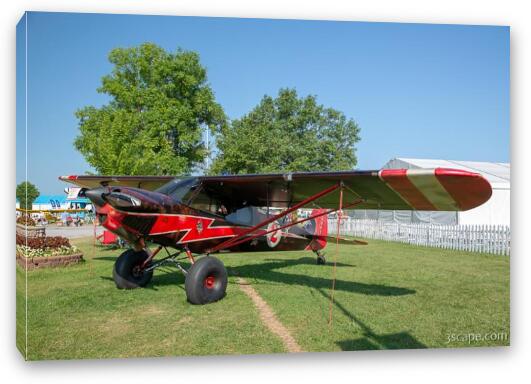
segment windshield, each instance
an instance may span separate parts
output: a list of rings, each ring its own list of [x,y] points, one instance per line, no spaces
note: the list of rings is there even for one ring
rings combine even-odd
[[[200,184],[197,178],[191,177],[187,178],[176,178],[157,189],[154,191],[160,193],[165,194],[171,197],[175,200],[181,202],[186,202],[191,196],[193,192]]]
[[[223,217],[235,212],[235,209],[225,203],[218,197],[210,193],[202,187],[201,182],[198,178],[192,177],[176,178],[156,190],[155,191],[169,196],[176,201],[187,205],[195,209],[214,214]],[[237,222],[248,222],[250,219],[249,213],[241,211],[236,215],[230,217]]]

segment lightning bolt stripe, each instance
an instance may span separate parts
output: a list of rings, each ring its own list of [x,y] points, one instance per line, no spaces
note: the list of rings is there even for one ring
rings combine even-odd
[[[246,227],[233,226],[229,225],[221,226],[212,226],[217,219],[204,217],[184,215],[159,215],[148,235],[159,235],[178,232],[186,232],[179,240],[178,243],[186,243],[196,241],[228,237],[232,237],[243,233]]]
[[[221,238],[233,237],[242,234],[248,227],[225,225],[215,219],[195,216],[183,215],[160,215],[148,234],[152,236],[180,232],[185,232],[176,243],[180,244]],[[282,237],[303,237],[287,232],[282,232]],[[260,230],[254,233],[265,233],[265,230]]]
[[[223,238],[234,237],[242,233],[250,227],[243,226],[231,225],[225,221],[210,217],[178,214],[143,213],[137,212],[133,213],[115,210],[121,214],[132,217],[136,216],[140,216],[144,217],[148,216],[156,218],[147,235],[154,236],[175,233],[182,233],[177,241],[177,244],[188,243]],[[299,238],[304,238],[304,236],[282,231],[282,237]],[[267,232],[263,228],[253,233],[255,234]]]

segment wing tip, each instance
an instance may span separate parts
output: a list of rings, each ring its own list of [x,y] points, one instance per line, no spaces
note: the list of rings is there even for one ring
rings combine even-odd
[[[76,175],[62,175],[64,176],[59,176],[58,179],[64,181],[74,181],[78,179],[78,176]]]
[[[466,211],[477,207],[488,201],[492,195],[492,187],[488,180],[479,173],[456,169],[442,168],[436,168],[434,173],[443,186],[455,200],[461,211]]]
[[[466,211],[479,206],[489,200],[492,195],[492,188],[487,179],[478,173],[457,169],[439,167],[430,169],[384,169],[379,171],[379,177],[385,182],[407,201],[412,208],[418,210],[445,210]],[[432,189],[442,188],[448,195],[446,201],[436,202],[441,197],[430,191],[430,185],[417,184],[411,181],[425,176],[428,180],[434,176],[438,181],[439,187],[432,182],[431,185]]]

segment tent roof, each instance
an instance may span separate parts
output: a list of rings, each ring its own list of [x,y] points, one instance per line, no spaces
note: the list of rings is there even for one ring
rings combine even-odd
[[[65,203],[66,201],[66,197],[63,193],[63,195],[39,195],[33,203],[36,204],[49,204],[51,200],[58,201],[61,203]]]
[[[431,159],[399,158],[395,158],[386,163],[383,168],[435,168],[439,167],[446,168],[451,168],[480,173],[484,177],[489,181],[494,188],[510,188],[510,163],[481,162],[473,161],[459,161],[453,160]]]

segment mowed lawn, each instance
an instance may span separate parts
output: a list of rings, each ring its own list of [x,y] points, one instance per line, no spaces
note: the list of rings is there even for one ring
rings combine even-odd
[[[91,239],[71,241],[83,250],[86,262],[78,266],[30,271],[27,275],[28,291],[27,358],[31,360],[46,359],[109,358],[140,356],[238,354],[286,352],[282,341],[267,329],[250,299],[238,288],[237,277],[244,277],[268,303],[302,348],[307,351],[320,351],[509,345],[509,257],[444,250],[371,240],[368,246],[341,245],[337,257],[337,277],[332,310],[332,324],[328,324],[335,244],[327,247],[327,266],[316,265],[312,252],[279,252],[221,255],[230,275],[227,296],[219,302],[203,306],[194,306],[186,302],[183,275],[172,268],[158,269],[147,288],[129,291],[117,290],[111,277],[114,260],[121,251],[94,246]],[[26,354],[25,323],[25,272],[17,266],[17,346]]]

